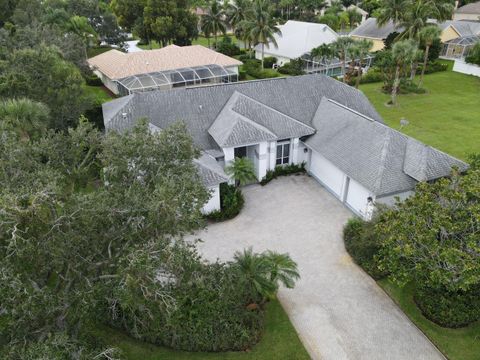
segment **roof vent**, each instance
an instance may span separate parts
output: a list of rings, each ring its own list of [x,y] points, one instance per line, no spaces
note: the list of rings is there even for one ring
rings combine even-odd
[[[127,118],[127,114],[128,113],[124,112],[122,114],[123,119],[126,119]]]
[[[199,105],[199,109],[200,111],[203,110],[203,105]]]

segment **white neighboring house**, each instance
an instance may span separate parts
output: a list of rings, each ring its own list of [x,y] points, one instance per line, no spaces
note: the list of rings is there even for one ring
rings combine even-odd
[[[313,74],[302,76],[161,91],[134,94],[103,104],[104,123],[107,130],[123,131],[132,127],[139,119],[146,118],[157,128],[162,129],[181,119],[185,124],[196,146],[202,150],[204,155],[196,161],[205,184],[215,195],[203,211],[208,212],[219,208],[218,185],[228,180],[222,168],[231,163],[237,157],[247,157],[253,162],[258,180],[262,179],[268,171],[280,166],[305,162],[308,173],[356,214],[365,218],[371,215],[371,206],[373,202],[392,205],[396,196],[404,199],[412,194],[418,182],[435,180],[450,175],[452,165],[465,171],[467,164],[401,133],[387,126],[362,92],[324,75]]]
[[[200,45],[183,46],[170,45],[160,49],[126,53],[114,49],[88,59],[88,64],[93,71],[102,81],[105,86],[116,95],[128,95],[135,92],[141,92],[155,90],[168,90],[178,87],[194,86],[209,83],[238,82],[238,68],[242,62]]]
[[[323,44],[329,44],[336,41],[339,35],[327,25],[323,24],[304,22],[289,20],[283,25],[279,26],[281,34],[274,34],[278,47],[277,49],[272,43],[265,45],[264,52],[264,57],[276,57],[278,66],[280,66],[309,52],[313,49]],[[257,59],[261,59],[262,55],[261,45],[255,46],[255,54]]]

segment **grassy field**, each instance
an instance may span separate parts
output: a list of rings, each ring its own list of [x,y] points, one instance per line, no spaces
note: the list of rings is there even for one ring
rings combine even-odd
[[[201,45],[207,47],[208,47],[208,39],[202,36],[199,36],[198,38],[192,41],[192,45]],[[152,40],[150,45],[136,45],[139,47],[146,50],[152,49],[156,49],[160,48],[160,45],[154,40]],[[226,35],[231,38],[232,38],[233,43],[237,43],[237,38],[233,35]],[[213,37],[211,37],[210,40],[210,44],[213,45],[214,41],[215,41]],[[219,41],[224,37],[220,34],[217,38],[218,42]]]
[[[109,92],[104,86],[92,86],[86,85],[85,88],[86,88],[86,92],[95,98],[97,104],[102,104],[111,100],[114,98],[114,95]]]
[[[266,314],[266,327],[264,335],[262,339],[251,351],[245,352],[209,353],[197,353],[177,351],[162,347],[137,341],[118,331],[107,328],[102,328],[98,330],[98,336],[110,345],[120,348],[125,356],[129,360],[162,360],[166,359],[173,360],[255,360],[308,360],[309,357],[298,337],[286,314],[278,301],[273,301],[268,306]]]
[[[413,301],[413,285],[407,285],[402,289],[385,279],[378,282],[381,287],[385,290],[407,315],[426,335],[450,360],[476,360],[480,359],[480,321],[465,328],[453,329],[443,328],[426,319]]]
[[[428,90],[426,94],[411,94],[398,96],[398,105],[394,107],[385,105],[391,97],[380,91],[381,84],[377,83],[361,85],[361,89],[367,96],[384,119],[388,125],[396,129],[400,129],[400,118],[405,117],[410,124],[403,128],[403,132],[419,140],[461,159],[465,159],[469,153],[480,152],[480,78],[449,71],[425,75],[424,87]]]

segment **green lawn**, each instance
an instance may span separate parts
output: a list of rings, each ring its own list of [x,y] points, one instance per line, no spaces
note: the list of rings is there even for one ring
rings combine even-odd
[[[86,92],[91,95],[96,99],[96,103],[101,104],[102,104],[111,100],[115,98],[113,94],[108,91],[104,86],[92,86],[86,85],[85,88],[86,88]]]
[[[192,41],[192,45],[201,45],[207,47],[208,47],[208,39],[203,36],[199,36],[198,38]],[[152,49],[156,49],[160,48],[160,46],[157,41],[153,40],[152,40],[150,45],[136,45],[139,47],[146,50]],[[237,43],[237,38],[233,35],[226,35],[231,38],[232,38],[233,43]],[[211,37],[210,40],[210,44],[213,45],[214,41],[215,41],[213,37]],[[224,37],[220,34],[217,38],[218,42],[219,41]]]
[[[448,71],[425,75],[424,87],[428,90],[426,94],[416,94],[400,95],[398,99],[398,105],[394,107],[384,105],[389,101],[389,96],[380,91],[381,84],[377,83],[361,85],[361,89],[367,96],[389,126],[400,129],[400,118],[405,117],[410,124],[403,128],[403,132],[419,140],[461,159],[465,159],[469,153],[480,151],[480,78]]]
[[[278,301],[273,301],[268,306],[266,314],[266,328],[262,339],[251,351],[247,352],[209,353],[197,353],[177,351],[162,347],[137,341],[118,331],[107,328],[102,328],[98,330],[98,336],[110,345],[120,348],[125,356],[129,360],[162,360],[166,359],[173,360],[254,360],[307,360],[310,358],[299,339],[285,312]]]
[[[444,354],[451,360],[476,360],[480,359],[480,321],[465,328],[453,329],[443,328],[426,319],[413,301],[413,285],[407,285],[402,289],[385,279],[378,282],[381,287],[385,290],[407,315]]]

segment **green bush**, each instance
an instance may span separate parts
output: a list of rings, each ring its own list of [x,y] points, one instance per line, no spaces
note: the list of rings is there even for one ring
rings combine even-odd
[[[278,68],[278,73],[294,76],[301,75],[305,74],[303,61],[300,59],[294,59],[289,62]]]
[[[250,60],[254,60],[253,59],[249,53],[245,53],[241,54],[235,57],[239,60],[245,63]]]
[[[207,218],[213,221],[217,221],[218,222],[228,220],[233,218],[239,214],[244,205],[244,198],[242,193],[240,189],[226,183],[222,183],[220,186],[220,194],[221,210],[214,211],[207,215]]]
[[[277,71],[270,69],[262,69],[261,65],[261,61],[256,59],[252,59],[245,61],[242,70],[246,72],[249,75],[257,79],[261,79],[278,77],[279,75]]]
[[[344,241],[347,252],[351,255],[355,262],[367,272],[371,276],[375,279],[381,279],[387,275],[378,269],[378,265],[376,259],[376,255],[378,255],[381,246],[379,240],[375,234],[374,230],[375,224],[375,220],[368,222],[356,217],[348,221],[344,228]]]
[[[468,63],[480,66],[480,42],[479,42],[475,44],[475,45],[470,51],[464,60]]]
[[[274,170],[271,170],[267,171],[266,176],[261,180],[260,184],[263,186],[267,184],[274,179],[280,176],[283,176],[298,173],[305,173],[305,162],[301,163],[303,164],[291,164],[284,166],[276,166]]]
[[[247,75],[246,71],[242,70],[239,70],[239,80],[246,80],[247,76]]]
[[[275,57],[265,57],[264,60],[264,69],[272,69],[273,65],[277,63],[278,59]]]
[[[85,77],[86,84],[90,86],[94,86],[98,87],[103,86],[103,83],[101,79],[95,75],[93,74],[90,75]]]
[[[232,41],[230,37],[226,37],[218,43],[218,45],[215,50],[225,55],[230,56],[240,55],[241,51],[239,47],[232,43]]]
[[[261,302],[261,297],[257,292],[252,293],[252,288],[235,265],[224,263],[205,264],[201,259],[192,257],[189,252],[195,250],[187,250],[184,255],[175,255],[173,267],[161,270],[174,275],[172,279],[158,288],[159,297],[145,299],[132,278],[132,284],[127,284],[127,290],[119,289],[119,297],[123,299],[134,296],[137,300],[133,303],[123,300],[110,325],[122,328],[134,337],[144,341],[180,350],[204,352],[245,351],[258,342],[263,331],[264,321],[264,308],[259,306],[252,308],[247,305]],[[169,297],[162,297],[167,293]]]
[[[415,302],[425,316],[432,321],[443,327],[454,328],[462,327],[474,322],[480,320],[480,287],[468,292],[457,292],[453,293],[443,289],[434,289],[425,287],[417,286],[414,297]]]
[[[440,62],[441,61],[434,61],[429,63],[428,64],[425,73],[426,74],[430,74],[438,72],[447,71],[448,69],[448,64]],[[421,72],[423,67],[423,64],[419,64],[418,69],[417,67],[416,73],[417,75],[422,73]]]

